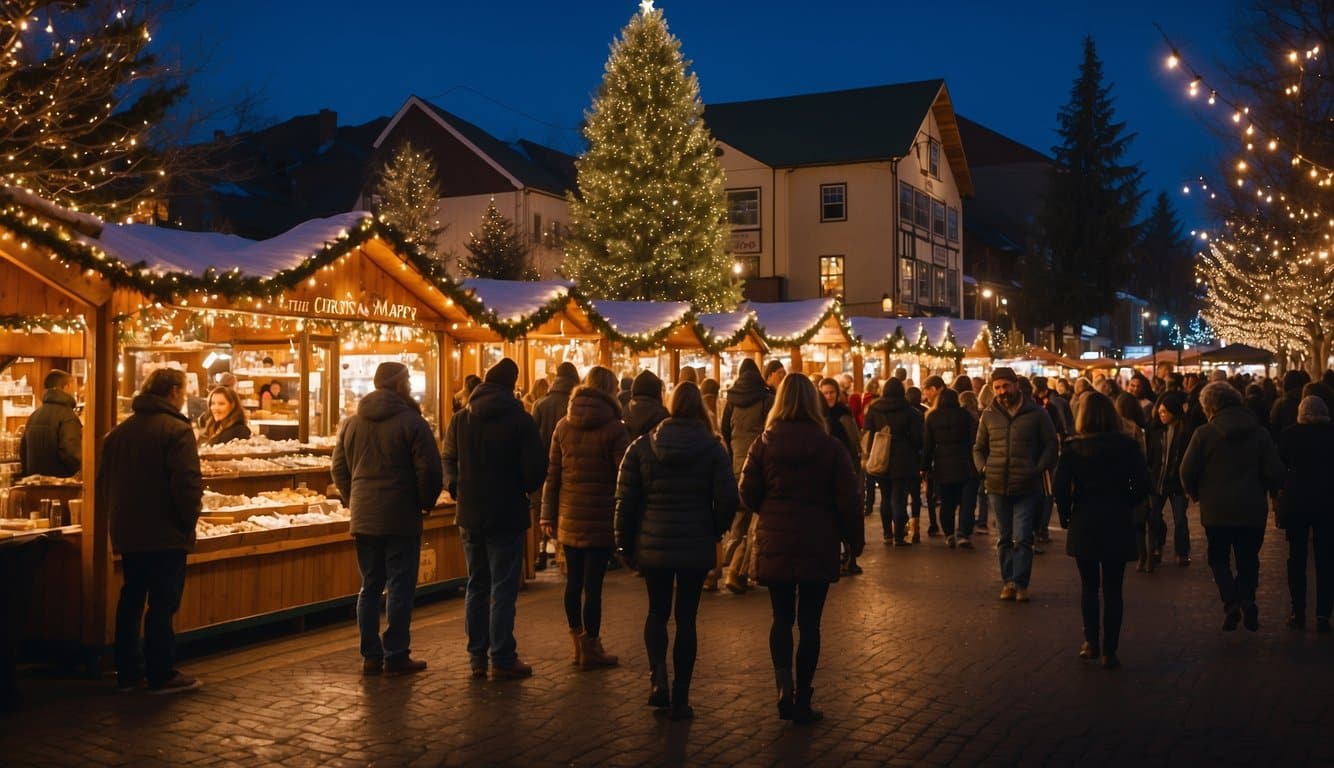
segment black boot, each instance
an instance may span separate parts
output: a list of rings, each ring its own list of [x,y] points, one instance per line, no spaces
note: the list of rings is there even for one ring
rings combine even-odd
[[[683,721],[693,718],[694,712],[689,703],[689,692],[690,680],[684,680],[677,678],[673,683],[672,691],[671,712],[670,716],[672,721]]]
[[[775,669],[775,675],[777,691],[777,706],[780,720],[793,720],[793,681],[791,668]]]
[[[792,719],[793,723],[813,723],[823,719],[823,711],[812,708],[811,701],[813,692],[813,688],[806,688],[795,691]]]
[[[653,666],[651,673],[651,689],[648,701],[648,706],[661,709],[671,707],[666,664]]]

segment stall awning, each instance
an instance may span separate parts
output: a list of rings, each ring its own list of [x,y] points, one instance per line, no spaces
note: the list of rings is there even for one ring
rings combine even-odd
[[[767,353],[768,347],[758,333],[754,314],[748,309],[725,313],[704,313],[696,316],[696,324],[700,335],[706,343],[705,349],[712,352],[727,350]]]
[[[989,357],[989,331],[986,321],[936,317],[920,318],[895,318],[853,317],[850,322],[862,345],[870,349],[887,349],[934,356],[953,357],[970,353]]]
[[[753,311],[760,335],[769,346],[788,348],[805,344],[845,345],[850,347],[855,341],[855,335],[842,314],[840,305],[834,298],[826,298],[786,302],[745,302],[740,309]]]
[[[696,336],[693,326],[689,322],[691,308],[688,302],[680,302],[592,300],[588,302],[590,319],[612,340],[640,350],[664,344],[671,340],[686,346],[697,346],[703,343]]]
[[[1266,350],[1243,344],[1233,344],[1205,352],[1199,354],[1199,362],[1204,363],[1246,365],[1268,365],[1273,363],[1275,358],[1274,354]]]

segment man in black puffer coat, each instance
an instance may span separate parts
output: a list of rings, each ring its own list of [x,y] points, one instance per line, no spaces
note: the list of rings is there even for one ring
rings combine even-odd
[[[30,415],[20,440],[19,455],[23,475],[42,475],[60,477],[70,477],[80,473],[82,458],[82,425],[74,410],[76,403],[76,381],[72,375],[61,370],[52,370],[44,380],[45,391],[42,398],[42,404]]]
[[[461,531],[468,571],[465,605],[465,619],[473,677],[486,677],[488,654],[494,679],[531,676],[532,668],[518,659],[513,630],[526,531],[531,525],[528,496],[543,485],[548,466],[548,448],[539,437],[537,426],[514,395],[519,367],[507,357],[488,370],[484,383],[476,389],[467,407],[452,417],[444,443],[443,456],[445,481],[457,504],[457,523]]]
[[[195,689],[200,683],[174,670],[175,653],[172,620],[180,604],[185,581],[187,552],[193,548],[202,498],[202,480],[193,427],[182,411],[186,401],[186,378],[183,371],[163,368],[153,372],[132,404],[134,414],[106,435],[96,478],[96,509],[109,515],[112,550],[122,555],[124,582],[116,610],[115,652],[118,690],[133,691],[145,676],[150,693],[171,693]],[[139,648],[141,620],[144,630],[142,669]]]
[[[881,517],[883,543],[903,547],[911,544],[907,537],[908,522],[907,503],[912,487],[920,484],[920,457],[924,441],[924,420],[921,411],[908,402],[903,382],[894,377],[886,382],[881,397],[875,400],[865,413],[863,423],[866,447],[870,448],[876,434],[887,426],[892,436],[888,472],[874,477],[881,488]]]
[[[362,585],[356,604],[363,660],[363,674],[393,676],[421,671],[427,663],[410,657],[410,626],[421,547],[423,513],[433,508],[442,486],[439,452],[429,426],[411,396],[410,371],[403,363],[387,362],[378,366],[374,379],[376,389],[361,400],[356,411],[340,431],[332,459],[331,476],[352,513],[351,530],[355,540]],[[381,596],[387,589],[386,628],[382,640],[379,630]]]
[[[566,416],[570,396],[580,379],[577,368],[566,360],[558,365],[555,378],[547,394],[534,404],[532,417],[536,422],[539,436],[545,451],[549,449],[552,435],[558,422]]]

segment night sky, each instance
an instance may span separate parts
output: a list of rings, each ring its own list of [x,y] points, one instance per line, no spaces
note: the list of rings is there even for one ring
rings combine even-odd
[[[1233,49],[1234,2],[1121,1],[1115,2],[871,2],[867,0],[658,0],[699,80],[705,102],[732,101],[944,77],[958,112],[1046,153],[1055,142],[1056,112],[1068,99],[1086,33],[1094,36],[1120,119],[1137,135],[1130,153],[1146,172],[1146,205],[1159,190],[1167,190],[1187,226],[1204,224],[1204,213],[1180,192],[1183,180],[1216,173],[1220,160],[1236,146],[1219,113],[1186,98],[1186,80],[1162,67],[1167,49],[1153,22],[1163,26],[1193,66],[1210,74]],[[582,146],[577,126],[599,83],[611,43],[638,8],[637,0],[470,2],[305,0],[200,0],[195,6],[168,17],[154,33],[157,49],[203,71],[193,79],[193,96],[201,107],[228,102],[239,88],[262,96],[259,113],[267,124],[328,108],[338,112],[341,125],[393,114],[411,93],[422,96],[505,139],[524,137],[577,154]],[[214,127],[233,128],[226,118]]]

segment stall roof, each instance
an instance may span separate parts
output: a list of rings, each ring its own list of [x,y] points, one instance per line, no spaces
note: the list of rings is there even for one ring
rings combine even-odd
[[[596,316],[604,320],[615,334],[623,336],[652,336],[666,331],[686,320],[691,310],[689,302],[671,301],[629,301],[593,300],[589,303]]]
[[[1228,363],[1246,365],[1268,365],[1274,362],[1274,354],[1266,350],[1243,344],[1232,344],[1227,346],[1204,352],[1199,355],[1199,361],[1203,363]]]
[[[472,295],[480,304],[484,313],[493,315],[498,322],[505,324],[524,324],[535,316],[559,308],[569,297],[573,284],[567,281],[511,281],[477,278],[464,280],[460,286]]]
[[[754,352],[767,352],[768,348],[756,329],[755,315],[747,309],[724,313],[704,313],[696,316],[695,323],[699,335],[705,342],[707,350],[717,352],[731,348]]]
[[[372,216],[368,212],[356,211],[325,218],[307,221],[276,237],[258,242],[237,236],[210,232],[192,232],[144,224],[107,224],[92,242],[111,256],[127,264],[143,262],[148,269],[158,274],[179,273],[201,275],[210,269],[220,272],[235,270],[247,276],[268,276],[298,267],[327,244],[346,238],[350,232]]]
[[[740,309],[754,312],[759,332],[764,341],[771,346],[784,347],[807,343],[851,344],[856,336],[841,314],[837,301],[832,298],[824,298],[785,302],[745,302]]]
[[[851,317],[849,322],[858,338],[863,345],[872,348],[881,348],[893,337],[900,327],[900,318],[860,317]]]

